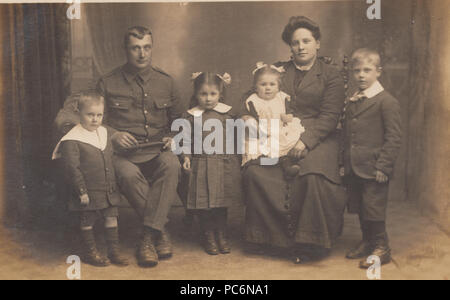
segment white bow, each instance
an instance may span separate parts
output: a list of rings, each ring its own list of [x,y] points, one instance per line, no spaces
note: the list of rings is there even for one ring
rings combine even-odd
[[[284,67],[283,66],[277,67],[273,65],[268,65],[261,61],[256,63],[256,68],[252,73],[254,76],[256,72],[261,69],[269,66],[271,68],[275,70],[280,73],[284,73],[285,71]]]

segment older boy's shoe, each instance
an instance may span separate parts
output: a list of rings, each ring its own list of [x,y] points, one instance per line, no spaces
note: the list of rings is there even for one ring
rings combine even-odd
[[[219,249],[216,240],[214,231],[210,230],[208,230],[204,232],[204,242],[203,240],[205,252],[211,255],[218,255],[219,253]]]
[[[171,257],[172,255],[172,247],[169,234],[165,231],[161,231],[157,236],[155,243],[155,246],[158,256],[159,259],[167,259]]]
[[[154,246],[153,238],[152,234],[148,232],[144,232],[144,235],[140,245],[139,246],[137,252],[137,258],[139,266],[144,267],[153,267],[157,265],[158,263],[158,256],[156,250]]]
[[[358,245],[347,252],[346,257],[348,259],[359,259],[365,257],[366,257],[372,252],[373,248],[369,241],[362,240]]]
[[[228,254],[231,253],[231,249],[227,238],[226,233],[224,230],[219,230],[218,229],[217,234],[218,245],[220,253],[224,254]]]
[[[391,260],[391,251],[389,247],[388,242],[387,234],[386,233],[382,233],[374,236],[374,250],[364,259],[360,261],[360,268],[366,269],[373,265],[373,262],[368,262],[368,257],[373,256],[378,256],[380,260],[381,265],[389,263]]]

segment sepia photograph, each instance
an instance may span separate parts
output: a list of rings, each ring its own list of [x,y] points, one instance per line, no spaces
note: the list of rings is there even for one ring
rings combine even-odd
[[[182,1],[94,1],[90,0],[0,1],[0,280],[145,280],[184,281],[173,287],[173,296],[277,296],[276,280],[446,280],[450,279],[450,0]]]

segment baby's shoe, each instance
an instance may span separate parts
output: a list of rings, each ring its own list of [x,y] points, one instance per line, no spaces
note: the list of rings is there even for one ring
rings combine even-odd
[[[300,166],[295,164],[285,168],[285,173],[288,178],[291,178],[296,177],[300,170]]]

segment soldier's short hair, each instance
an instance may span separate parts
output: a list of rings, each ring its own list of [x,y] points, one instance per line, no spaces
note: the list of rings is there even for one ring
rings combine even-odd
[[[128,28],[128,29],[124,37],[124,46],[127,47],[131,36],[136,37],[134,38],[142,39],[147,35],[151,35],[149,36],[153,38],[152,36],[152,32],[147,27],[141,26],[135,26]]]

